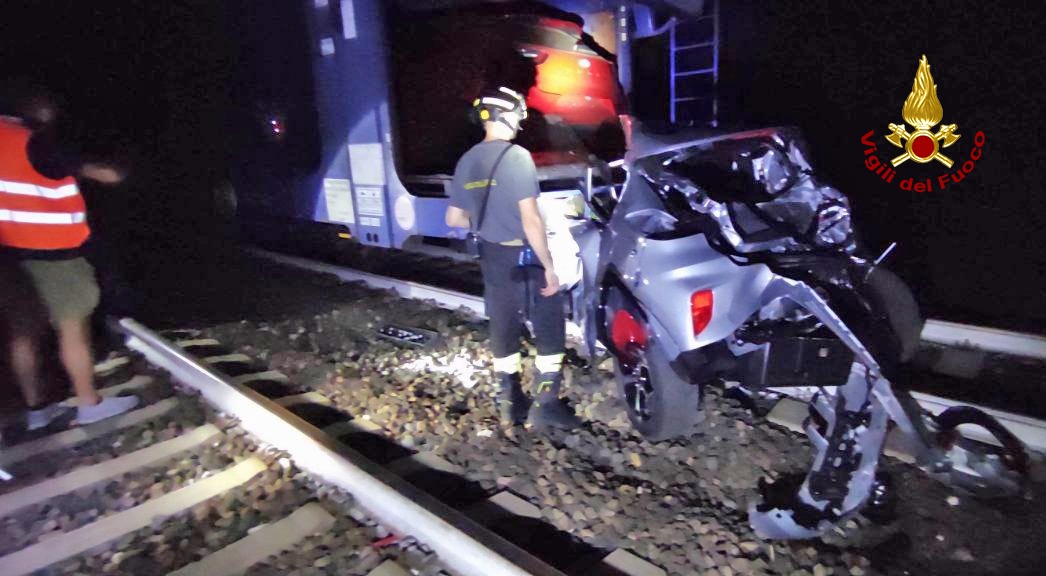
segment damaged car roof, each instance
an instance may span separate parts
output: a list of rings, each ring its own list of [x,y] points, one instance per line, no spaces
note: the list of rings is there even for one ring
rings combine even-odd
[[[689,129],[667,134],[652,134],[643,132],[642,127],[637,124],[634,130],[631,144],[628,154],[630,160],[701,145],[723,140],[738,140],[761,137],[772,137],[776,135],[793,137],[799,133],[796,128],[787,126],[776,126],[760,128],[717,128]]]

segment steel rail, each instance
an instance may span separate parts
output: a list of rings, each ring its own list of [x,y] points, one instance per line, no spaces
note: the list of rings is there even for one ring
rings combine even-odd
[[[967,325],[940,320],[927,320],[920,338],[925,342],[952,347],[973,349],[1041,360],[1046,360],[1046,337],[1030,334],[1002,330],[993,328]]]
[[[261,440],[287,452],[302,469],[351,493],[366,510],[397,533],[414,537],[434,550],[448,568],[466,576],[564,576],[559,571],[349,448],[341,444],[289,411],[249,389],[231,384],[221,375],[133,319],[122,319],[114,327],[125,334],[128,347],[144,355],[148,361],[168,371],[180,382],[199,391],[204,398],[218,409],[238,419],[243,428]]]
[[[246,248],[248,253],[280,264],[334,275],[347,282],[362,282],[374,288],[393,290],[401,296],[407,298],[434,301],[443,308],[456,309],[464,307],[481,316],[485,316],[483,297],[378,275],[343,266],[255,248]],[[925,339],[927,334],[936,339],[926,341],[941,342],[944,337],[941,326],[955,326],[967,330],[965,339],[961,340],[963,346],[978,346],[970,339],[976,334],[989,334],[999,339],[979,342],[983,349],[1006,347],[1011,350],[1021,350],[1024,356],[1033,356],[1040,352],[1036,346],[1043,346],[1042,355],[1046,359],[1046,338],[1007,332],[993,329],[965,326],[941,321],[929,320],[923,334]],[[1001,422],[1030,448],[1039,451],[1046,451],[1046,422],[1022,415],[986,408],[982,408]],[[924,408],[934,413],[940,412],[943,408],[963,404],[958,401],[921,393],[915,397]],[[801,388],[783,387],[774,390],[785,394]]]

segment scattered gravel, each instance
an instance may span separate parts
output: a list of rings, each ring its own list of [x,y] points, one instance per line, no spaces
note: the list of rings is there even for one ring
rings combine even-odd
[[[568,372],[570,399],[589,424],[574,433],[555,432],[547,436],[499,426],[493,406],[484,330],[470,317],[362,289],[355,304],[307,319],[254,325],[243,323],[216,327],[209,334],[249,355],[267,358],[270,368],[284,371],[298,384],[306,384],[324,393],[340,408],[356,416],[366,416],[402,444],[433,451],[466,470],[466,477],[492,492],[506,485],[539,506],[547,522],[593,546],[606,549],[623,547],[664,567],[670,574],[716,569],[740,574],[787,573],[820,563],[841,573],[860,563],[861,555],[844,555],[834,548],[760,542],[747,525],[747,506],[755,500],[758,478],[801,469],[811,458],[807,446],[771,426],[753,426],[752,415],[710,388],[707,415],[699,436],[690,441],[649,443],[634,432],[621,403],[608,385],[611,373],[597,368],[588,373],[572,368]],[[442,334],[442,345],[426,350],[406,348],[373,338],[373,330],[389,322],[426,328]],[[433,371],[432,366],[448,365],[463,352],[469,362],[456,372]],[[799,553],[807,547],[815,552],[807,557]]]
[[[120,485],[123,490],[112,508],[107,508],[106,514],[162,495],[227,467],[249,456],[260,457],[267,465],[268,469],[244,485],[200,504],[183,513],[158,520],[154,525],[127,536],[102,550],[80,556],[52,567],[53,574],[100,573],[120,575],[161,574],[198,560],[246,536],[251,528],[281,519],[316,496],[315,485],[281,453],[257,444],[232,421],[213,415],[208,419],[226,430],[224,437],[193,456],[179,459],[164,472],[145,472],[128,475]],[[93,493],[94,499],[111,497],[107,491]],[[61,504],[55,504],[54,509],[60,509]]]
[[[806,439],[770,426],[712,388],[707,391],[706,417],[696,437],[686,441],[651,443],[638,436],[632,429],[605,365],[587,372],[572,366],[566,372],[569,399],[588,423],[582,430],[538,435],[521,428],[501,429],[493,409],[486,324],[465,312],[453,312],[353,285],[301,282],[301,301],[332,303],[324,314],[293,315],[274,303],[264,319],[213,326],[206,334],[289,375],[294,383],[321,391],[339,408],[355,416],[366,416],[401,444],[435,452],[466,470],[466,476],[490,491],[506,486],[539,506],[546,521],[587,544],[606,549],[623,547],[665,568],[669,574],[731,575],[736,574],[834,575],[989,573],[1020,574],[1038,555],[1023,543],[1043,540],[1046,495],[1041,484],[1033,487],[1025,501],[985,502],[964,497],[956,507],[947,502],[953,491],[910,467],[887,459],[881,468],[893,476],[899,503],[896,520],[881,527],[860,516],[817,541],[767,543],[754,536],[747,523],[747,508],[756,498],[759,478],[775,479],[808,469],[812,456]],[[442,341],[425,350],[403,347],[377,338],[373,331],[387,323],[424,328],[439,333]]]
[[[303,576],[325,574],[363,576],[388,559],[393,559],[409,570],[413,569],[415,574],[426,576],[438,574],[442,567],[432,553],[419,545],[412,539],[402,540],[389,539],[387,530],[364,519],[364,523],[360,523],[346,513],[345,507],[331,502],[324,502],[324,506],[336,519],[333,528],[325,534],[311,536],[292,549],[255,565],[247,571],[246,576],[274,576],[286,574],[294,570]]]
[[[220,471],[236,463],[249,453],[247,441],[242,435],[234,436],[225,435],[195,451],[182,453],[179,457],[153,467],[132,472],[103,484],[54,498],[43,504],[26,509],[3,519],[0,555],[9,553],[53,536],[79,528],[103,517],[123,511],[186,486],[209,475]]]
[[[26,460],[15,463],[5,469],[15,477],[17,481],[0,484],[0,494],[19,489],[47,478],[67,473],[78,467],[87,466],[122,456],[157,443],[175,438],[187,430],[203,424],[205,420],[204,412],[194,401],[183,401],[163,417],[132,427],[119,430],[68,449],[48,453],[45,457]],[[153,384],[167,388],[167,396],[171,393],[169,385],[163,384]]]
[[[328,485],[319,484],[297,468],[286,454],[256,443],[235,421],[187,398],[176,411],[175,417],[121,432],[58,455],[67,463],[62,470],[106,460],[175,436],[205,421],[214,423],[224,432],[221,437],[160,465],[136,471],[95,487],[67,494],[4,518],[0,531],[0,556],[37,543],[172,492],[220,471],[252,455],[267,463],[267,469],[248,483],[172,517],[158,518],[153,525],[75,558],[57,564],[43,571],[48,574],[100,574],[123,575],[162,574],[200,559],[248,535],[251,530],[283,518],[310,501],[318,502],[336,519],[332,531],[311,536],[291,550],[254,566],[248,574],[363,575],[389,558],[421,575],[437,575],[442,568],[435,555],[412,539],[398,539],[359,508],[350,495]]]
[[[159,525],[141,530],[123,538],[99,554],[83,556],[58,564],[58,573],[68,574],[77,572],[136,575],[145,574],[161,574],[198,560],[246,536],[250,529],[261,524],[279,520],[306,502],[311,495],[300,479],[283,475],[278,464],[272,463],[267,471],[247,484],[204,502],[187,512],[164,519]]]

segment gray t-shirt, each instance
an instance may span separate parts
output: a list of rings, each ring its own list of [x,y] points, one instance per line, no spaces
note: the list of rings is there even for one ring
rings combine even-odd
[[[479,236],[489,242],[499,243],[514,240],[525,240],[518,202],[526,198],[538,198],[539,190],[536,167],[529,152],[521,146],[512,145],[499,164],[492,180],[482,227],[478,232]],[[450,193],[450,205],[466,211],[474,227],[480,218],[479,214],[482,200],[494,163],[510,143],[500,140],[479,142],[464,154],[457,164]]]

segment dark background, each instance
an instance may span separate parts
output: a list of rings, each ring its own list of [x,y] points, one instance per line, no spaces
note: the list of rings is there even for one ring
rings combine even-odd
[[[1046,333],[1044,221],[1040,165],[1044,147],[1041,135],[1046,52],[1040,43],[1042,8],[1028,4],[881,2],[876,3],[726,1],[722,10],[721,109],[724,120],[755,124],[796,124],[807,134],[820,172],[854,198],[860,230],[873,252],[896,240],[901,244],[889,263],[910,282],[929,316]],[[0,29],[0,74],[6,79],[22,76],[47,84],[66,98],[75,133],[92,146],[122,154],[135,164],[131,180],[115,190],[87,189],[97,238],[115,247],[105,251],[126,277],[134,278],[142,253],[157,258],[199,258],[218,223],[210,198],[244,145],[242,122],[254,112],[241,103],[258,96],[250,86],[282,86],[291,96],[308,78],[300,18],[258,21],[250,3],[183,0],[150,3],[47,1],[5,3]],[[874,128],[882,160],[899,152],[882,139],[889,122],[902,123],[901,111],[922,53],[928,57],[946,122],[958,124],[961,140],[945,152],[959,164],[967,157],[976,130],[988,135],[983,157],[963,183],[922,195],[898,189],[897,181],[908,176],[935,177],[945,169],[940,164],[902,165],[893,184],[887,185],[865,169],[861,135]],[[283,1],[289,9],[312,2]]]
[[[749,0],[724,3],[725,47],[722,82],[730,87],[723,104],[727,114],[765,122],[795,123],[803,128],[817,155],[817,166],[854,199],[863,235],[873,248],[881,249],[894,239],[901,245],[889,262],[911,282],[918,298],[934,317],[1002,325],[1042,331],[1046,317],[1046,253],[1044,249],[1046,214],[1043,190],[1043,98],[1046,87],[1046,51],[1041,40],[1043,5],[1030,3],[918,2],[765,2]],[[944,152],[957,164],[967,159],[975,132],[982,130],[988,139],[974,172],[960,184],[936,191],[936,176],[945,169],[942,164],[902,164],[892,185],[883,183],[863,166],[862,134],[875,129],[880,159],[891,159],[901,151],[883,140],[888,123],[903,123],[901,112],[922,54],[927,56],[947,123],[957,123],[962,138]],[[896,186],[902,177],[934,178],[935,191],[922,194],[902,191]]]

